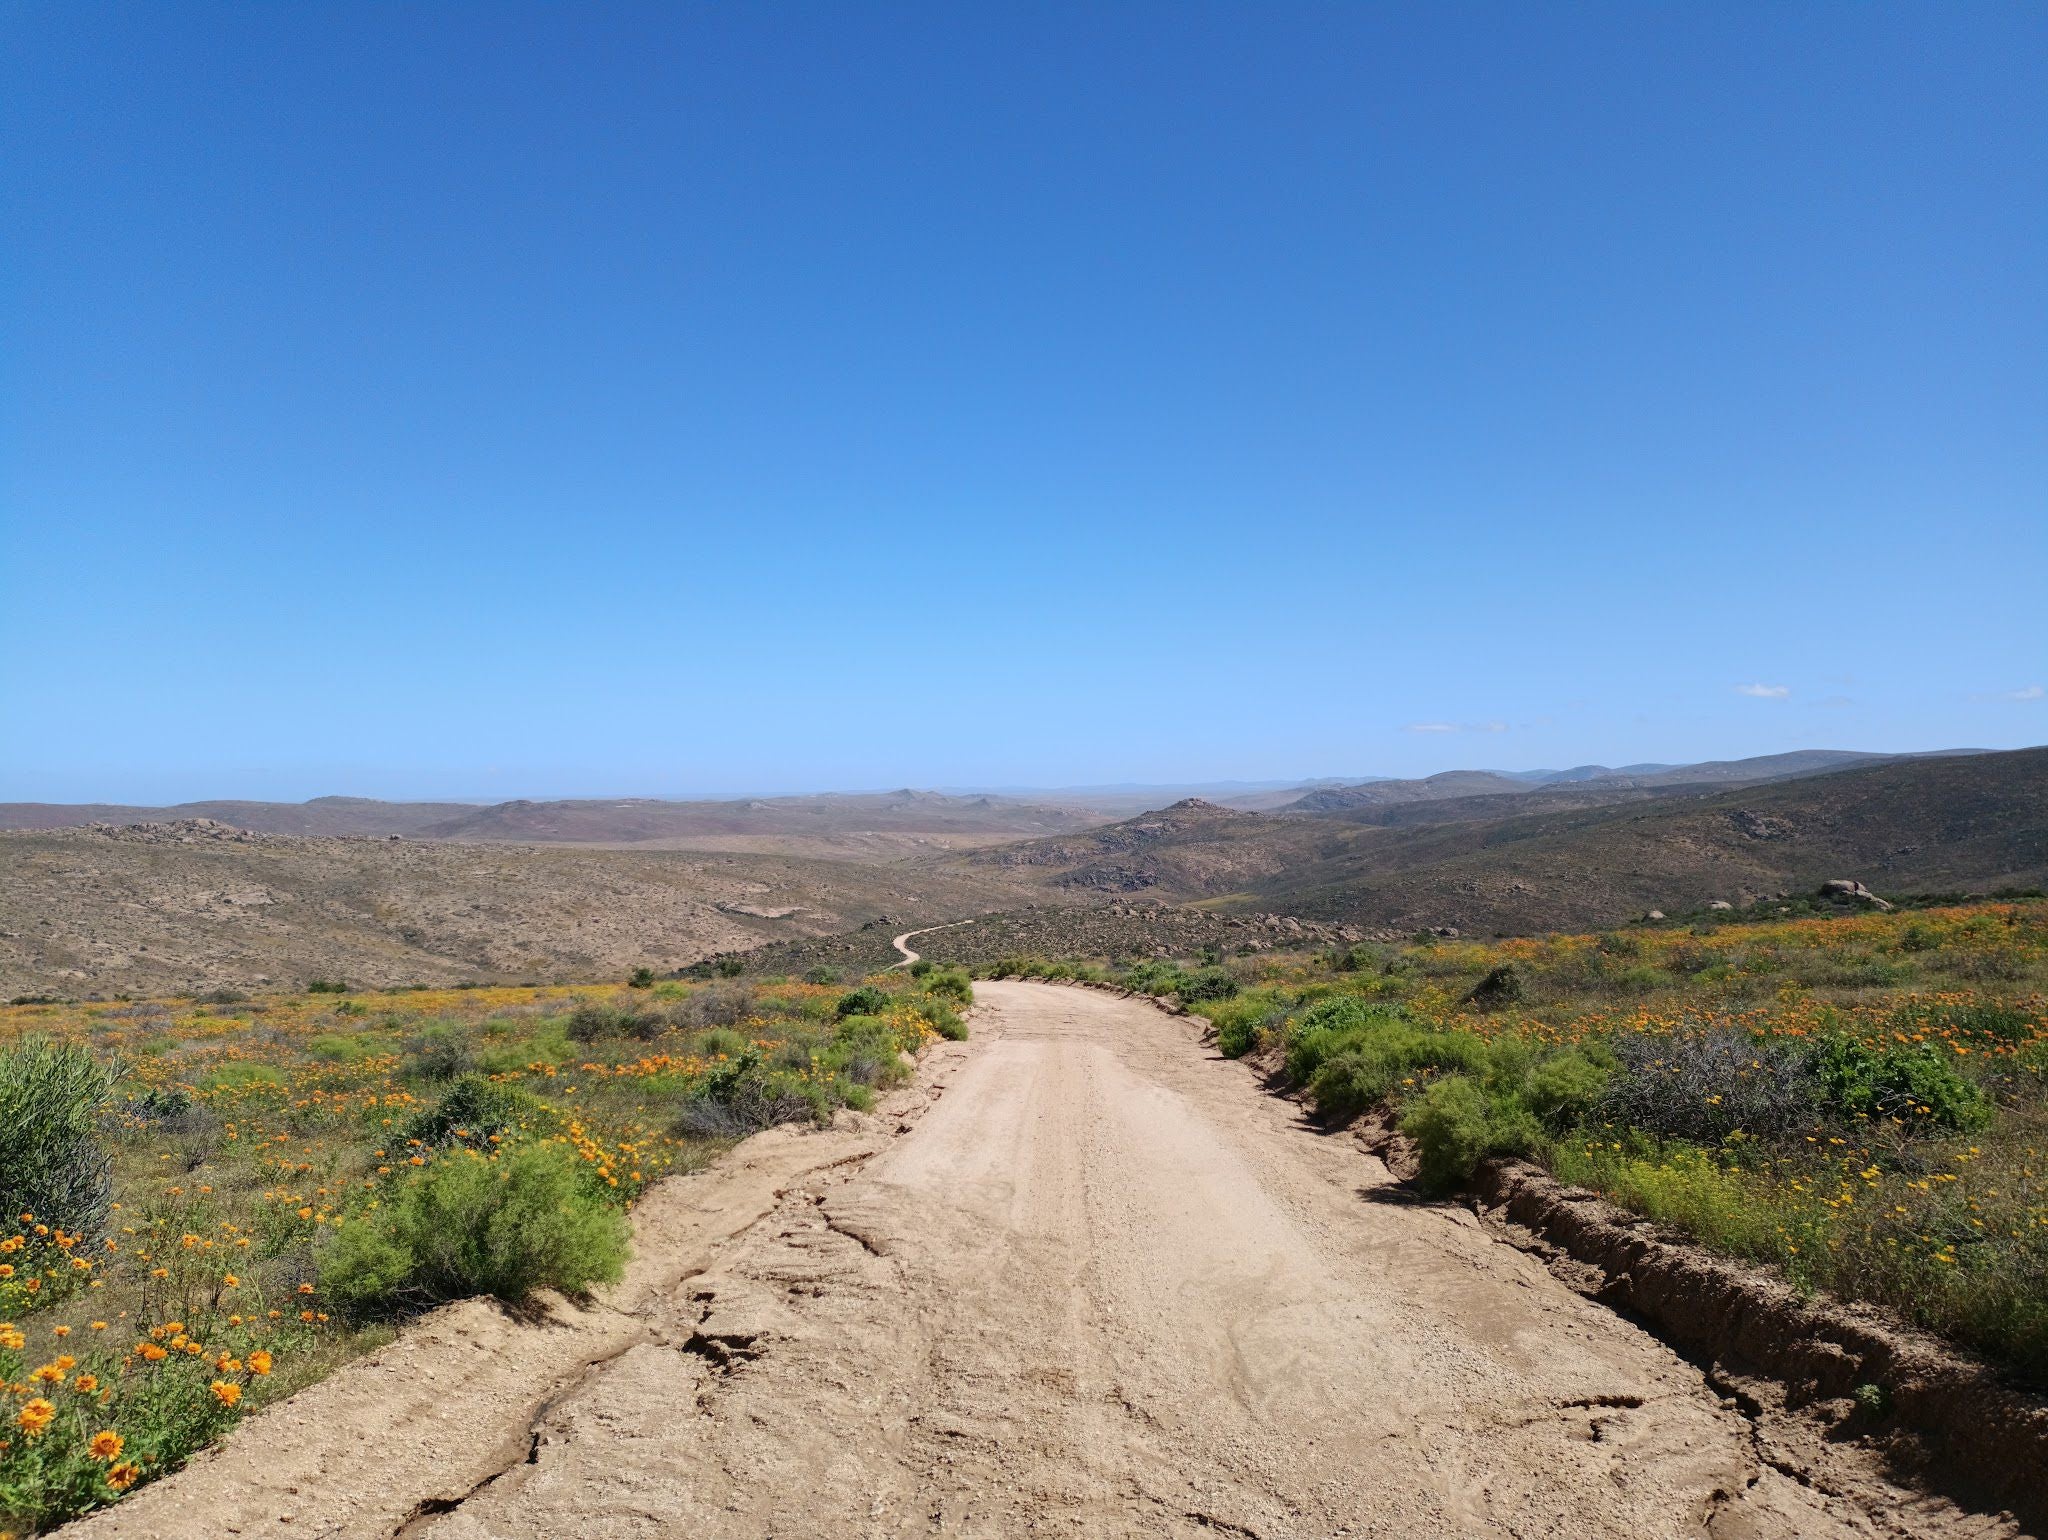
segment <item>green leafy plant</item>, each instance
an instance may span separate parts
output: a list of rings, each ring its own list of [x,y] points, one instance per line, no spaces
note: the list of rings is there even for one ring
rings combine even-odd
[[[321,1283],[340,1301],[362,1308],[378,1309],[396,1301],[435,1303],[481,1294],[518,1304],[543,1287],[574,1296],[620,1277],[629,1246],[626,1218],[588,1183],[573,1152],[552,1142],[519,1145],[492,1160],[469,1150],[452,1150],[402,1182],[386,1202],[337,1226],[320,1258]]]
[[[81,1046],[33,1034],[0,1052],[0,1210],[9,1216],[32,1215],[39,1221],[85,1236],[97,1236],[104,1227],[112,1198],[110,1157],[101,1136],[102,1118],[110,1099],[114,1074]]]

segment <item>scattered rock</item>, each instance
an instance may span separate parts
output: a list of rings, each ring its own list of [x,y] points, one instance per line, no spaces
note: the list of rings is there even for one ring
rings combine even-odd
[[[1708,910],[1721,912],[1732,911],[1735,907],[1732,903],[1722,900],[1716,900],[1709,902],[1706,906]]]

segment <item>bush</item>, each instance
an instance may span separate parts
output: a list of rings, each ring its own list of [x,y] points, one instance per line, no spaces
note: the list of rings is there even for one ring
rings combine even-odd
[[[639,989],[651,989],[655,982],[655,973],[650,967],[643,966],[632,970],[627,982],[629,987]]]
[[[342,994],[349,992],[345,980],[316,978],[309,981],[306,987],[308,993]]]
[[[841,1018],[856,1015],[877,1015],[886,1010],[890,1002],[890,996],[876,985],[864,984],[843,996],[836,1005],[836,1015]]]
[[[930,999],[920,1004],[917,1008],[919,1014],[939,1036],[954,1041],[964,1041],[969,1035],[969,1030],[963,1017],[944,1000]]]
[[[911,1075],[895,1035],[886,1022],[877,1017],[856,1015],[843,1018],[823,1058],[824,1066],[860,1086],[888,1088],[901,1083]]]
[[[719,983],[694,991],[673,1008],[673,1018],[677,1025],[688,1028],[733,1027],[748,1017],[754,1006],[754,989],[748,984]]]
[[[408,1054],[400,1072],[407,1078],[435,1082],[449,1080],[470,1072],[476,1067],[469,1036],[451,1023],[439,1022],[428,1025],[407,1043]]]
[[[560,1144],[524,1144],[492,1160],[470,1152],[445,1154],[402,1184],[383,1205],[336,1228],[320,1258],[321,1281],[337,1299],[359,1310],[377,1310],[401,1303],[438,1303],[484,1293],[517,1304],[544,1287],[575,1296],[620,1277],[629,1246],[626,1218],[587,1185],[579,1160]]]
[[[1433,1191],[1447,1191],[1468,1180],[1479,1160],[1487,1153],[1493,1136],[1488,1099],[1478,1085],[1466,1077],[1454,1076],[1437,1081],[1408,1109],[1401,1122],[1401,1130],[1417,1141],[1420,1148],[1422,1182]]]
[[[1173,991],[1184,1004],[1191,1005],[1230,998],[1238,993],[1239,981],[1222,966],[1207,966],[1184,976],[1178,981]]]
[[[1822,1116],[1821,1093],[1804,1045],[1784,1038],[1759,1038],[1738,1029],[1711,1024],[1691,1027],[1666,1035],[1628,1031],[1615,1033],[1607,1042],[1617,1065],[1598,1106],[1601,1116],[1659,1137],[1713,1146],[1739,1130],[1748,1136],[1783,1138],[1810,1130]]]
[[[1341,1118],[1354,1116],[1395,1095],[1403,1082],[1452,1071],[1485,1076],[1493,1066],[1484,1041],[1469,1034],[1422,1031],[1402,1021],[1383,1021],[1344,1033],[1338,1046],[1318,1067],[1308,1083],[1309,1096],[1319,1115]]]
[[[233,1092],[255,1088],[282,1091],[285,1085],[284,1075],[273,1065],[255,1063],[230,1063],[220,1065],[204,1074],[199,1083],[201,1090],[208,1093]]]
[[[678,1114],[674,1130],[680,1135],[701,1138],[739,1138],[779,1123],[808,1119],[823,1122],[832,1110],[824,1087],[766,1067],[759,1049],[748,1046],[738,1056],[720,1063],[710,1070]]]
[[[803,982],[814,985],[834,985],[840,982],[841,975],[836,968],[820,965],[807,970],[802,976]]]
[[[1284,1029],[1288,1009],[1278,994],[1269,988],[1243,992],[1227,1001],[1217,1002],[1207,1013],[1215,1029],[1218,1050],[1225,1057],[1238,1058],[1255,1048],[1263,1035]]]
[[[109,1102],[114,1075],[81,1046],[29,1035],[0,1053],[0,1211],[11,1218],[32,1213],[37,1220],[90,1238],[104,1227],[112,1198],[110,1157],[100,1137],[100,1122]]]
[[[965,970],[956,966],[932,971],[923,977],[923,988],[929,993],[962,1008],[972,1004],[973,994],[971,981]]]
[[[749,1048],[748,1040],[739,1033],[729,1028],[716,1028],[705,1033],[697,1040],[694,1051],[699,1056],[706,1058],[724,1057],[736,1058]]]
[[[1340,995],[1318,1001],[1287,1029],[1285,1070],[1290,1081],[1306,1083],[1326,1057],[1349,1045],[1350,1037],[1374,1025],[1407,1021],[1406,1013],[1398,1006],[1369,1002],[1354,996]]]
[[[1521,1089],[1521,1099],[1533,1115],[1554,1132],[1564,1130],[1589,1116],[1602,1096],[1612,1074],[1611,1063],[1600,1062],[1584,1050],[1566,1049],[1540,1062],[1529,1071]]]
[[[576,1007],[569,1017],[566,1030],[572,1041],[587,1044],[621,1036],[647,1041],[657,1037],[668,1025],[658,1009],[641,1009],[636,1006],[587,1002]]]
[[[493,1082],[478,1074],[468,1074],[455,1081],[436,1106],[416,1114],[402,1127],[401,1138],[433,1146],[455,1141],[473,1148],[487,1148],[493,1134],[501,1135],[516,1126],[522,1118],[537,1118],[547,1110],[537,1098],[515,1087]]]
[[[1936,1126],[1956,1130],[1975,1130],[1988,1124],[1991,1110],[1987,1098],[1975,1085],[1961,1077],[1941,1051],[1929,1043],[1875,1050],[1853,1039],[1838,1036],[1824,1039],[1813,1052],[1812,1065],[1828,1109],[1847,1118],[1884,1118],[1897,1120],[1908,1128]]]

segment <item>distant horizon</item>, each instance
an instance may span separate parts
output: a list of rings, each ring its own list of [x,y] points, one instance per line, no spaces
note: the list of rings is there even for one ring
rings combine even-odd
[[[1572,764],[1521,768],[1455,763],[1405,776],[1370,772],[1258,778],[1200,777],[1046,783],[951,783],[911,779],[866,786],[809,785],[799,789],[695,791],[516,791],[503,794],[376,794],[332,789],[302,796],[202,793],[172,796],[0,796],[0,803],[70,807],[99,805],[159,809],[223,802],[245,802],[297,806],[330,799],[392,803],[442,803],[483,807],[514,803],[637,801],[680,803],[838,796],[883,796],[904,791],[960,797],[994,796],[1026,801],[1034,796],[1228,793],[1241,794],[1323,785],[1352,786],[1392,780],[1418,780],[1449,773],[1493,774],[1511,778],[1555,775],[1596,766],[1616,773],[1641,773],[1797,753],[1837,753],[1892,757],[1921,757],[2016,752],[2048,744],[2017,744],[2003,747],[1951,746],[1929,749],[1849,749],[1810,744],[1753,755],[1716,755],[1694,760],[1583,760]]]

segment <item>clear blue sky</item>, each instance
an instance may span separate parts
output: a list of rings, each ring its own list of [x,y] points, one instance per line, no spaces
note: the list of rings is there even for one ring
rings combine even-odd
[[[2048,738],[2048,10],[2037,4],[1564,5],[76,5],[0,11],[0,798],[594,794],[1293,776],[1731,756],[1799,747],[2021,746]]]

